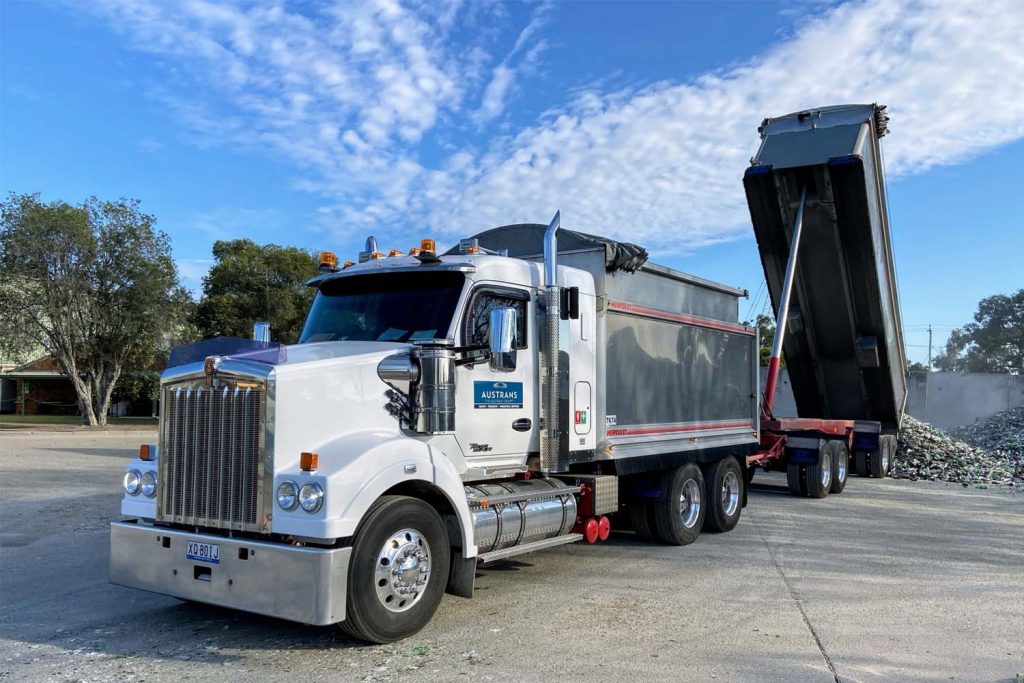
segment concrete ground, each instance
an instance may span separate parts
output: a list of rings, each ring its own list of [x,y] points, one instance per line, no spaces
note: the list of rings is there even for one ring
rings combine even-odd
[[[759,475],[738,529],[725,535],[703,535],[696,544],[682,548],[644,544],[621,532],[602,545],[561,547],[481,571],[473,600],[446,596],[435,619],[416,637],[388,646],[369,646],[350,641],[335,628],[315,628],[198,605],[107,584],[108,522],[117,517],[124,462],[135,454],[139,437],[0,434],[0,679],[73,681],[300,680],[454,680],[537,681],[710,680],[807,681],[960,680],[1011,681],[1024,669],[1024,495],[930,483],[852,479],[845,493],[819,501],[789,497],[777,475]]]

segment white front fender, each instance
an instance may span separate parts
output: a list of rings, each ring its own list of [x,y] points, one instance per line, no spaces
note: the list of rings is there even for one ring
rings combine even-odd
[[[275,498],[271,529],[276,533],[315,538],[342,538],[352,536],[369,507],[389,489],[408,482],[422,482],[434,487],[444,495],[455,511],[463,538],[463,555],[470,558],[476,555],[472,521],[462,480],[445,454],[422,441],[390,432],[363,432],[345,436],[317,447],[319,468],[314,472],[290,471],[276,472],[274,480],[274,491],[283,481],[292,480],[300,486],[307,482],[318,482],[325,491],[324,504],[317,513],[310,514],[299,508],[289,512],[278,507]]]

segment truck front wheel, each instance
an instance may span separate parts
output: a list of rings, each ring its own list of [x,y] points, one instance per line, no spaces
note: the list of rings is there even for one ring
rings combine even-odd
[[[413,635],[424,627],[434,614],[442,598],[450,564],[450,549],[443,521],[434,508],[421,500],[403,496],[384,496],[372,506],[356,532],[348,576],[346,621],[340,626],[353,637],[375,643],[388,643]]]

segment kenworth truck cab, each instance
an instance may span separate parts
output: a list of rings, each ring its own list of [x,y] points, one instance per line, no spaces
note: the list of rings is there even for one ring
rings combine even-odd
[[[235,351],[207,355],[202,343],[162,374],[159,443],[143,447],[125,476],[122,512],[129,519],[111,524],[110,580],[116,584],[311,624],[338,624],[355,637],[383,643],[413,634],[431,618],[445,591],[470,598],[477,565],[560,544],[607,539],[610,513],[621,513],[641,536],[679,545],[694,541],[703,527],[725,532],[735,526],[745,502],[746,457],[758,449],[757,333],[737,321],[737,298],[745,292],[650,264],[642,247],[559,229],[558,214],[550,225],[520,225],[490,230],[441,255],[428,242],[410,255],[383,256],[371,241],[360,262],[338,269],[330,261],[310,284],[318,289],[297,345],[243,342]]]

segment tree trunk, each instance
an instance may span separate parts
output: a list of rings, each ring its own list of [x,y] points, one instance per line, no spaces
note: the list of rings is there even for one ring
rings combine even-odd
[[[76,371],[74,374],[68,372],[70,380],[76,392],[76,397],[84,425],[97,426],[97,419],[93,409],[92,396],[92,379],[84,380],[78,376]]]
[[[111,400],[112,392],[121,373],[121,368],[119,364],[111,368],[104,368],[101,372],[96,385],[95,402],[95,413],[100,425],[106,425]]]

